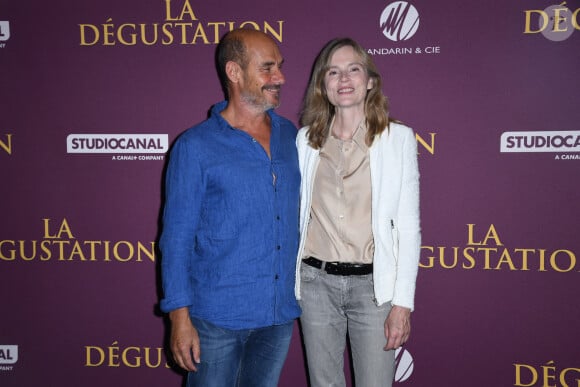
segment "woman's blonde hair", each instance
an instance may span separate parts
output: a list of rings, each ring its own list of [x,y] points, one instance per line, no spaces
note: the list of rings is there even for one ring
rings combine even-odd
[[[349,45],[361,59],[366,72],[372,81],[372,88],[367,93],[364,106],[367,129],[366,144],[370,146],[377,135],[379,135],[387,128],[390,121],[387,98],[382,94],[382,80],[372,59],[362,47],[351,38],[339,38],[331,41],[324,46],[315,61],[304,101],[300,122],[304,126],[309,126],[308,133],[309,144],[316,149],[320,149],[325,142],[329,132],[329,128],[336,110],[328,99],[324,84],[325,77],[332,55],[339,49]]]

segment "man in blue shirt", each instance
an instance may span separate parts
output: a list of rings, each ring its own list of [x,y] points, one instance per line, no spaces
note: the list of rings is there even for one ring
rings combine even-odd
[[[219,387],[238,386],[276,386],[289,347],[294,320],[301,313],[294,296],[295,268],[299,231],[298,222],[300,173],[295,145],[296,127],[288,120],[276,114],[273,109],[280,105],[280,86],[286,81],[281,71],[283,59],[274,40],[260,31],[239,29],[226,34],[218,47],[216,62],[227,100],[213,106],[209,119],[184,132],[176,141],[170,155],[166,178],[166,196],[163,231],[160,240],[164,297],[161,301],[162,310],[169,313],[171,324],[171,349],[177,363],[188,372],[187,386]]]

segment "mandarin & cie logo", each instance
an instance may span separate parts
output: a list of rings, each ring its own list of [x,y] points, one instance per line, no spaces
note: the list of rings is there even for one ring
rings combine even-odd
[[[396,349],[395,356],[395,382],[404,382],[410,378],[413,372],[414,368],[414,361],[412,356],[409,351],[401,347]]]
[[[419,25],[419,14],[416,8],[410,3],[403,1],[398,1],[388,5],[383,11],[380,17],[380,24],[383,34],[390,40],[396,42],[407,40],[414,36],[418,29]]]
[[[419,28],[420,20],[419,12],[415,6],[408,2],[404,1],[395,1],[387,5],[382,11],[379,18],[379,25],[381,33],[389,40],[396,44],[408,41],[415,36]],[[441,54],[441,46],[431,44],[421,47],[392,47],[370,48],[366,51],[371,55],[394,55]]]

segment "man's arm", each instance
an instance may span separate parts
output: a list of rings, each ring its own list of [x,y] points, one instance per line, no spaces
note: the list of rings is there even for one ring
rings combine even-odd
[[[187,307],[183,307],[170,312],[169,316],[171,323],[171,339],[170,346],[175,360],[179,366],[188,371],[197,371],[195,364],[199,364],[200,360],[200,343],[198,333],[191,321]]]

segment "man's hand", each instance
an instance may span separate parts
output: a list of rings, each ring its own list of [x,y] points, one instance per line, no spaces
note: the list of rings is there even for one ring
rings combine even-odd
[[[399,348],[408,340],[411,328],[410,323],[410,317],[411,311],[407,308],[394,305],[391,310],[384,324],[385,335],[387,342],[384,348],[385,351]]]
[[[199,364],[200,360],[200,343],[198,334],[189,317],[188,308],[184,307],[170,312],[169,315],[171,322],[171,340],[170,344],[172,353],[175,360],[179,366],[188,371],[197,371],[195,364]]]

